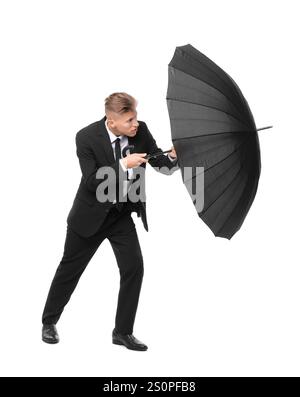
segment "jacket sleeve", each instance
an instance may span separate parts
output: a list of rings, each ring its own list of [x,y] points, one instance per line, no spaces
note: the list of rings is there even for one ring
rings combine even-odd
[[[155,170],[166,175],[170,175],[174,173],[175,171],[179,169],[178,162],[177,158],[175,161],[171,161],[167,155],[160,155],[160,156],[152,158],[148,161],[151,166],[155,168]],[[147,150],[148,154],[150,154],[158,152],[162,152],[162,149],[158,148],[156,142],[145,123],[146,130]]]
[[[97,166],[95,157],[90,145],[89,144],[87,139],[78,133],[77,132],[76,139],[76,152],[79,159],[80,166],[82,174],[82,178],[83,182],[91,192],[96,192],[98,185],[103,182],[104,178],[96,178],[96,174],[99,169]],[[119,172],[123,172],[118,160],[116,162],[106,165],[114,169],[116,177],[116,181],[120,180],[119,179]]]

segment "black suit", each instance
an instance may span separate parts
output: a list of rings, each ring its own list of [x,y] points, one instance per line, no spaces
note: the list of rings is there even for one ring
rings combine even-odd
[[[71,209],[67,219],[68,226],[63,257],[58,267],[49,291],[42,318],[43,324],[56,324],[62,312],[77,284],[82,273],[104,238],[108,238],[112,246],[118,265],[121,277],[115,328],[119,333],[128,334],[133,333],[133,327],[143,275],[143,259],[134,223],[131,217],[131,212],[135,211],[142,220],[145,228],[148,232],[146,213],[146,203],[142,201],[124,203],[122,210],[118,210],[112,202],[98,202],[96,195],[96,190],[102,179],[96,179],[97,170],[102,167],[109,166],[115,170],[118,179],[119,172],[124,172],[115,159],[113,150],[105,124],[106,117],[86,127],[78,132],[76,136],[77,153],[82,173],[82,178]],[[134,152],[141,153],[154,153],[160,150],[147,127],[146,123],[139,121],[138,131],[134,137],[128,137],[128,145],[134,145]],[[150,159],[149,163],[154,167],[163,167],[160,172],[171,174],[175,169],[175,162],[171,162],[167,156],[161,156]],[[145,162],[140,166],[145,167]]]

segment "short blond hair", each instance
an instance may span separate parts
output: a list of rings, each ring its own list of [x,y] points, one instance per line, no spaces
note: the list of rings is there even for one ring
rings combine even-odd
[[[105,112],[107,116],[109,112],[113,112],[118,114],[122,114],[131,111],[135,111],[135,109],[137,105],[137,101],[135,98],[128,94],[124,92],[115,92],[107,97],[105,100]]]

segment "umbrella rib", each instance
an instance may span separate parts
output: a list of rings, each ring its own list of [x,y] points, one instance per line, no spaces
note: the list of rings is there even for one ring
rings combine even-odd
[[[216,150],[217,150],[224,147],[224,146],[228,145],[228,142],[224,143],[218,146],[214,146],[213,148],[211,147],[206,150],[202,151],[201,154],[203,157],[204,153],[206,154],[211,151]],[[187,179],[187,181],[189,181],[195,177],[190,177],[192,178]],[[189,159],[191,160],[194,158],[192,157]],[[195,153],[199,155],[199,151],[198,153]],[[199,175],[198,173],[197,175]]]
[[[209,86],[214,88],[215,89],[227,98],[227,99],[235,108],[238,112],[239,113],[240,113],[238,108],[237,107],[228,96],[215,86],[211,84],[205,83]],[[173,69],[178,70],[183,73],[185,73],[185,74],[201,81],[203,81],[198,78],[190,73],[188,73],[185,71],[177,67],[173,67]]]
[[[231,76],[227,73],[210,59],[203,54],[201,52],[201,55],[205,57],[210,62],[218,69],[226,75],[230,79],[230,83],[233,85],[231,87],[230,84],[215,71],[207,66],[201,61],[189,53],[185,52],[186,55],[191,58],[196,62],[197,62],[209,72],[211,72],[217,76],[231,91],[233,86],[238,95],[239,99],[244,101],[245,100],[242,94],[240,89]],[[180,51],[184,52],[183,50]]]
[[[207,86],[207,87],[212,88],[228,100],[234,106],[238,114],[241,115],[240,111],[239,110],[231,100],[222,92],[217,88],[209,84],[205,81],[198,78],[181,70],[181,69],[170,66],[168,67],[172,69],[180,71],[180,72],[189,77],[199,82],[199,81]],[[208,97],[218,101],[218,98],[215,96],[202,91],[202,90],[179,83],[175,78],[174,85],[176,85],[180,87],[187,88],[198,93],[199,92]],[[170,85],[170,80],[169,83]],[[168,89],[169,91],[169,86]]]
[[[243,145],[250,137],[249,135],[243,142],[237,146],[237,148],[228,155],[221,160],[209,167],[204,169],[203,173],[207,172],[208,171],[216,166],[227,159],[235,153],[239,148],[243,146]],[[200,174],[196,174],[191,178],[189,180],[193,179]]]
[[[208,185],[206,185],[206,189],[214,183],[215,183],[215,181],[224,175],[229,170],[227,169],[219,175],[218,174],[217,178]],[[200,174],[197,174],[188,179],[185,180],[185,182],[188,182],[195,178],[196,178],[196,176],[203,174],[206,172],[205,168],[204,171],[199,173]],[[234,161],[233,164],[236,164],[237,163],[239,159],[238,159]],[[208,170],[207,171],[209,171],[211,167],[206,169]]]
[[[248,125],[244,124],[244,122],[232,114],[223,110],[221,110],[215,107],[198,103],[189,101],[187,101],[179,99],[169,98],[168,97],[165,99],[178,102],[182,102],[196,105],[201,106],[208,108],[213,109],[220,112],[220,113],[224,113],[234,118],[242,124],[246,125],[248,128]]]
[[[226,223],[234,211],[236,207],[235,206],[227,217],[222,226],[220,227],[216,233],[217,234],[221,233],[220,232],[224,227]],[[246,187],[248,183],[249,177],[249,175],[247,175],[247,181],[238,200],[238,202],[239,202],[244,193]],[[246,215],[250,208],[249,207],[246,213],[242,222],[242,224],[244,220]],[[249,202],[248,200],[247,207]],[[218,216],[220,213],[219,211]]]
[[[243,163],[242,161],[241,168],[240,166],[239,170],[234,177],[221,193],[218,196],[215,200],[211,203],[210,204],[206,209],[201,212],[201,215],[204,215],[211,206],[221,197],[232,184],[236,179],[237,177],[240,173],[243,168]]]
[[[200,92],[206,96],[207,96],[214,99],[214,100],[218,100],[218,98],[217,97],[213,95],[203,91],[198,88],[192,87],[182,83],[178,82],[178,80],[174,79],[174,85],[176,85],[185,89],[187,88],[190,90],[197,92],[197,93]],[[216,88],[210,85],[206,82],[187,73],[177,68],[170,66],[168,67],[174,70],[177,70],[181,72],[185,75],[190,77],[190,78],[194,80],[198,83],[199,81],[209,87],[214,89],[215,90],[227,99],[226,95]]]
[[[232,88],[224,78],[214,70],[210,67],[208,66],[199,59],[192,55],[191,53],[181,50],[182,52],[186,52],[184,53],[191,58],[197,63],[197,62],[201,64],[202,68],[203,67],[210,72],[211,72],[217,76],[230,90]],[[212,63],[214,67],[215,67],[220,71],[222,72],[232,80],[233,80],[224,70],[209,58],[200,52],[201,51],[195,50],[198,51],[201,55],[201,56],[205,58],[210,62]]]
[[[172,138],[173,143],[175,141],[177,141],[187,139],[199,138],[208,136],[217,135],[237,133],[248,133],[252,131],[248,131],[240,130],[238,131],[228,131],[216,133],[207,134],[192,136],[177,138]]]
[[[223,172],[216,177],[215,180],[214,180],[209,184],[205,186],[206,189],[212,185],[216,182],[216,180],[220,179],[225,174],[228,172],[228,169],[225,169],[224,172]],[[239,160],[239,158],[233,162],[233,164],[231,164],[231,168],[234,163],[234,166]]]
[[[183,121],[187,121],[185,120],[192,121],[200,121],[198,120],[205,121],[211,121],[215,123],[227,124],[231,125],[232,123],[230,121],[218,120],[203,118],[190,118],[192,117],[186,118],[171,118],[170,116],[170,120]]]

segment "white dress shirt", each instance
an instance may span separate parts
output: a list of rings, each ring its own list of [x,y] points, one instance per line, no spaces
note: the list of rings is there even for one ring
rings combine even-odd
[[[113,151],[115,157],[116,159],[115,148],[115,142],[117,138],[120,138],[121,158],[122,157],[122,151],[124,147],[128,145],[128,137],[124,135],[117,136],[109,130],[107,123],[107,120],[105,120],[105,125],[112,145]],[[120,158],[119,162],[122,168],[125,173],[127,170],[128,180],[124,181],[123,190],[123,195],[125,196],[129,190],[131,182],[130,181],[133,177],[133,169],[129,168],[130,169],[126,169],[126,168]],[[117,203],[114,199],[113,204]]]
[[[125,135],[116,136],[113,132],[110,131],[107,124],[107,120],[106,119],[105,124],[106,128],[110,138],[114,154],[115,158],[116,157],[115,152],[115,143],[114,141],[119,137],[120,139],[121,157],[123,157],[122,155],[122,151],[124,147],[128,145],[128,137]],[[132,179],[133,175],[133,171],[131,168],[127,169],[126,168],[121,160],[120,159],[120,164],[123,170],[128,172],[128,179]]]
[[[107,120],[105,120],[105,124],[112,146],[115,158],[116,158],[115,151],[115,142],[117,138],[120,138],[121,158],[122,157],[122,151],[124,147],[128,145],[128,137],[125,135],[116,136],[113,132],[109,130],[107,123]],[[134,178],[134,173],[132,168],[130,168],[126,169],[125,165],[123,163],[120,158],[120,164],[124,172],[126,172],[127,170],[128,179],[124,185],[124,189],[123,194],[126,195],[130,188],[130,184],[131,184],[130,180]],[[177,158],[173,158],[168,155],[168,157],[173,163],[176,159]],[[115,199],[113,203],[117,202],[116,201]]]

